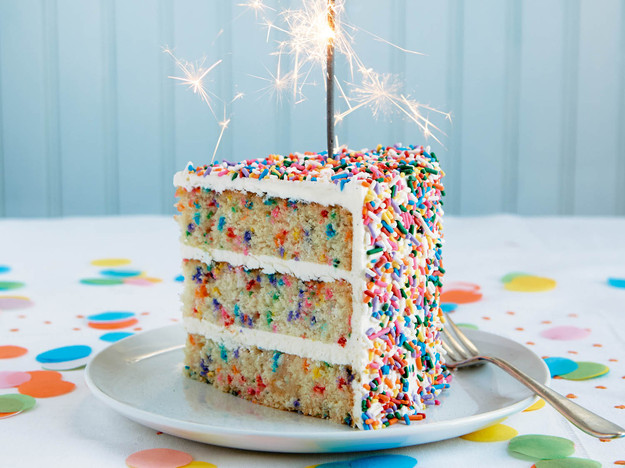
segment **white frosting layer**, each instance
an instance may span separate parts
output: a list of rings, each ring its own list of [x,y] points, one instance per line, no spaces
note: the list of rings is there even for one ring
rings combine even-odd
[[[361,428],[361,401],[365,391],[360,378],[368,362],[368,348],[370,344],[365,332],[369,325],[369,312],[362,299],[364,295],[366,254],[365,249],[365,233],[362,210],[367,190],[358,181],[360,174],[341,186],[330,181],[294,181],[282,180],[270,175],[261,180],[250,178],[232,178],[214,175],[200,176],[185,170],[174,174],[174,185],[189,190],[199,187],[217,191],[232,190],[252,192],[258,194],[330,206],[335,205],[344,207],[351,212],[353,223],[352,266],[351,272],[320,264],[282,259],[263,255],[244,255],[233,252],[213,249],[205,251],[182,244],[182,254],[184,258],[192,258],[206,262],[212,259],[250,268],[261,268],[266,272],[276,272],[292,274],[304,280],[310,279],[329,280],[344,279],[350,281],[352,288],[353,313],[351,318],[352,334],[344,349],[337,344],[329,344],[255,330],[243,329],[236,335],[221,327],[203,323],[188,322],[199,333],[213,339],[219,338],[227,347],[243,346],[243,339],[246,344],[266,349],[273,349],[283,352],[335,364],[350,364],[355,378],[352,383],[354,395],[353,417]],[[196,333],[188,328],[189,332]]]
[[[314,360],[324,361],[332,364],[347,365],[351,364],[348,347],[344,348],[335,343],[325,343],[293,336],[272,333],[260,330],[232,327],[226,328],[206,321],[191,317],[185,317],[184,322],[185,329],[188,333],[201,335],[207,338],[222,344],[227,348],[232,349],[240,347],[246,348],[255,347],[266,350],[275,350],[283,353],[295,355]]]
[[[272,256],[264,255],[244,254],[222,249],[203,249],[181,243],[181,253],[183,258],[199,260],[209,265],[211,261],[226,262],[234,266],[242,266],[248,269],[260,269],[266,274],[280,273],[293,275],[303,280],[318,280],[325,281],[346,280],[353,284],[356,275],[348,271],[327,265],[304,261],[287,260]]]

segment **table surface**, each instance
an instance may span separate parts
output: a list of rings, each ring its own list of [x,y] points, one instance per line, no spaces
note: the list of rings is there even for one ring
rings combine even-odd
[[[625,427],[625,288],[608,285],[608,278],[625,278],[625,218],[527,218],[505,216],[446,219],[445,291],[462,290],[466,292],[446,297],[457,302],[454,319],[523,343],[540,356],[552,356],[606,364],[611,371],[601,377],[579,381],[554,379],[550,386],[584,406]],[[45,351],[68,345],[88,345],[96,352],[110,344],[99,338],[110,331],[90,327],[87,317],[106,311],[133,311],[138,322],[118,331],[136,333],[179,321],[180,264],[177,227],[171,217],[134,216],[127,217],[0,221],[0,266],[0,301],[0,346],[14,345],[29,350],[21,357],[0,359],[0,372],[42,370],[36,356]],[[160,433],[124,418],[92,396],[84,381],[84,370],[62,371],[63,379],[77,385],[73,391],[60,396],[38,399],[34,409],[0,421],[2,467],[57,466],[123,467],[128,456],[143,449],[170,448],[190,453],[194,459],[221,467],[250,466],[303,467],[376,455],[400,454],[415,458],[423,468],[455,463],[459,466],[530,467],[533,463],[513,458],[507,453],[508,441],[476,442],[459,438],[431,444],[373,453],[293,455],[249,452],[200,444]],[[625,440],[600,441],[578,431],[548,406],[538,410],[516,414],[502,422],[521,434],[547,434],[566,438],[575,442],[575,457],[594,459],[608,466],[625,459]],[[90,264],[94,259],[127,258],[132,263],[119,269],[135,269],[161,281],[96,286],[80,283],[83,278],[104,278],[101,267]],[[514,271],[556,280],[555,288],[540,292],[510,291],[516,286],[549,286],[549,281],[537,279],[504,283],[501,278]],[[22,282],[21,288],[2,291],[5,282]],[[7,296],[27,297],[16,302],[30,307],[18,308]],[[0,394],[17,393],[17,388],[4,388]],[[570,327],[567,333],[557,334],[557,327]],[[586,335],[572,340],[571,331]],[[550,330],[562,339],[548,338]],[[387,466],[380,458],[377,466]]]

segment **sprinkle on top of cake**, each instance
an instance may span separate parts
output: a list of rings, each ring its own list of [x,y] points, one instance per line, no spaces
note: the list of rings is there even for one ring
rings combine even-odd
[[[397,172],[408,174],[429,173],[438,174],[440,170],[435,155],[426,152],[423,146],[393,147],[378,146],[374,151],[350,151],[344,148],[335,157],[328,157],[326,152],[320,153],[297,153],[286,156],[278,155],[271,155],[266,158],[249,160],[233,163],[227,161],[196,167],[189,163],[187,172],[201,176],[214,175],[231,178],[276,179],[295,181],[309,181],[330,182],[343,186],[351,180],[359,180],[363,186],[368,187],[373,180],[380,182],[390,182]]]

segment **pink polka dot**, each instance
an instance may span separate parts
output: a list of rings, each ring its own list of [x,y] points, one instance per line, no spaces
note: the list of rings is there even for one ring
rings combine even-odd
[[[575,340],[582,339],[590,335],[591,331],[590,330],[577,327],[573,326],[559,326],[557,327],[553,327],[543,331],[541,334],[544,338],[555,340]]]
[[[187,453],[171,449],[158,448],[156,449],[149,449],[136,452],[129,456],[126,460],[126,464],[131,468],[178,468],[187,465],[193,461],[193,457]]]
[[[29,381],[31,378],[30,374],[24,372],[4,371],[0,371],[0,389],[3,389],[16,387],[24,383]]]

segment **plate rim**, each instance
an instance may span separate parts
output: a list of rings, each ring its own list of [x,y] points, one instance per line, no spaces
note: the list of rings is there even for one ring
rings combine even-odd
[[[85,370],[85,381],[91,393],[107,405],[125,417],[143,425],[161,430],[160,425],[165,424],[172,428],[186,431],[193,430],[207,435],[216,434],[221,435],[279,437],[284,440],[304,440],[312,438],[298,432],[294,433],[271,430],[240,429],[207,423],[186,421],[136,407],[131,404],[118,400],[99,387],[93,379],[93,370],[101,356],[123,341],[136,339],[144,335],[167,329],[181,328],[182,324],[173,324],[144,331],[113,343],[97,352],[88,363]],[[333,424],[324,432],[315,433],[314,440],[323,439],[338,440],[342,442],[375,440],[382,441],[412,435],[426,427],[435,425],[437,430],[450,425],[456,425],[471,422],[475,425],[490,422],[513,415],[529,407],[538,400],[539,396],[534,394],[513,404],[475,415],[428,423],[427,418],[424,423],[393,427],[386,430],[374,430],[368,431],[351,428],[347,430],[332,430]],[[548,386],[551,380],[548,368],[544,360],[523,344],[501,335],[481,330],[469,329],[468,334],[485,335],[513,343],[523,348],[541,362],[544,379],[537,381]],[[244,448],[234,443],[230,445],[222,444],[212,444],[238,448]],[[265,452],[279,452],[268,447]],[[404,445],[419,445],[419,443],[410,443]],[[259,448],[246,450],[262,451]],[[380,450],[374,447],[370,450]],[[173,436],[181,437],[178,433]],[[446,437],[437,440],[446,440]],[[358,450],[364,450],[361,446]]]

